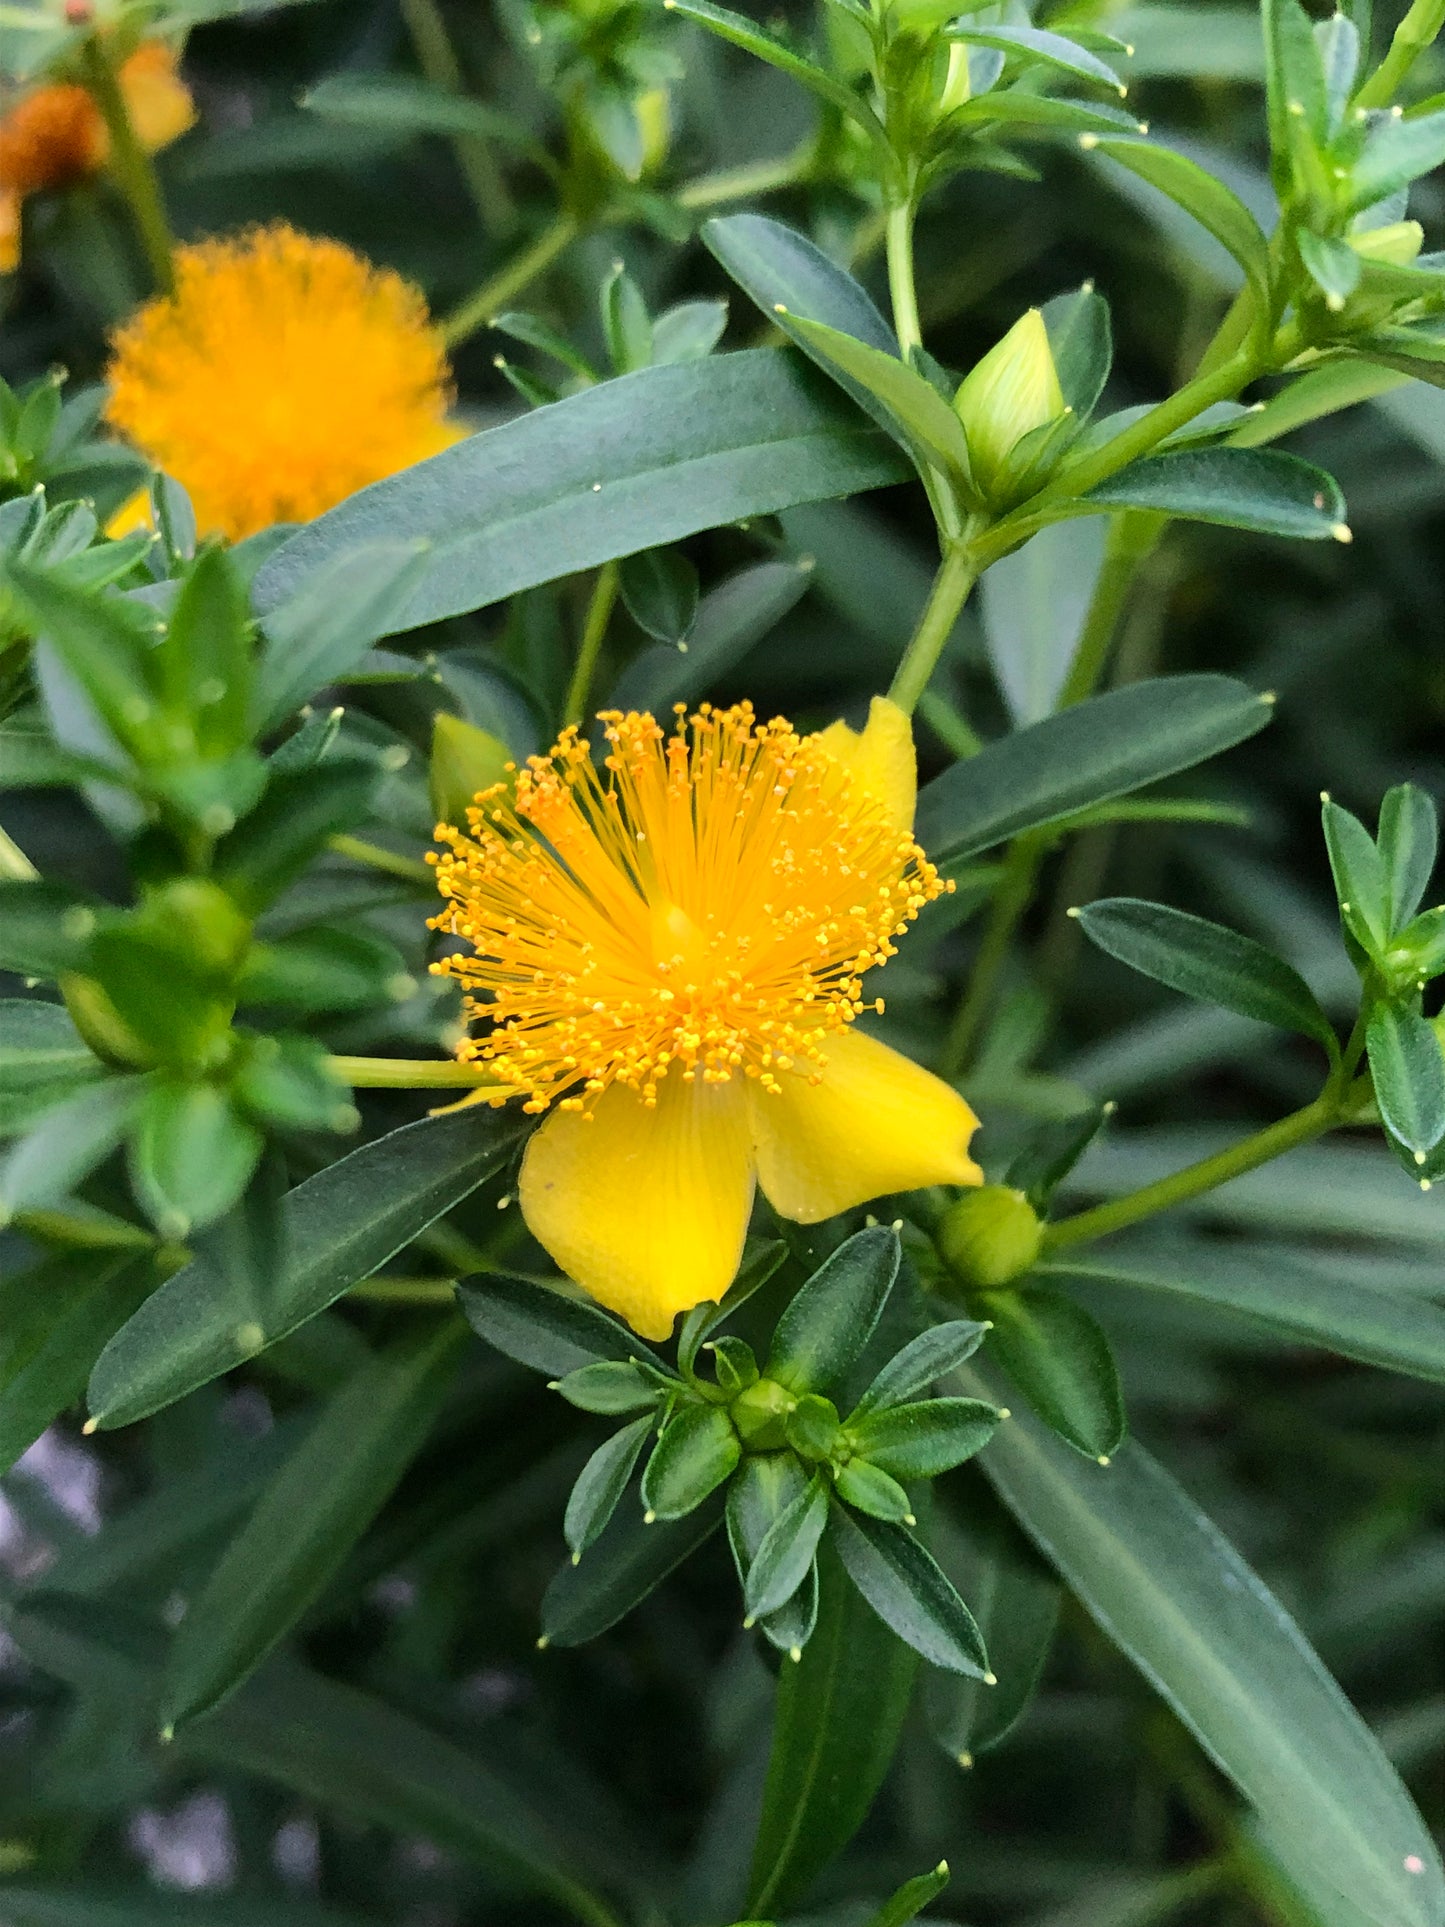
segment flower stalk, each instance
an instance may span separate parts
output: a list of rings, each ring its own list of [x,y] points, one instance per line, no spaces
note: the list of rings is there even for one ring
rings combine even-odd
[[[154,163],[136,133],[113,60],[102,35],[94,33],[83,43],[82,59],[86,85],[104,121],[110,142],[110,165],[130,211],[158,292],[170,296],[175,290],[174,243]]]

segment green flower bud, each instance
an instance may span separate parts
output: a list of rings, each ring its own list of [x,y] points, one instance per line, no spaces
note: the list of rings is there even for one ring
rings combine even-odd
[[[745,1448],[754,1452],[778,1450],[787,1443],[785,1420],[797,1401],[795,1395],[774,1380],[764,1377],[742,1391],[729,1407],[734,1426]]]
[[[985,496],[994,493],[1014,449],[1025,436],[1058,420],[1067,410],[1041,311],[1030,308],[968,374],[955,394],[954,407],[965,429],[975,479]]]
[[[1398,267],[1409,266],[1415,261],[1423,244],[1424,234],[1420,223],[1412,220],[1403,220],[1349,236],[1349,245],[1365,260]]]
[[[842,1430],[836,1406],[825,1397],[811,1393],[798,1400],[786,1423],[787,1442],[802,1458],[820,1462],[829,1459],[842,1441]]]
[[[1007,1285],[1029,1270],[1039,1255],[1043,1226],[1022,1192],[1004,1186],[990,1185],[961,1197],[944,1216],[936,1233],[940,1253],[957,1280],[971,1289],[988,1289]]]
[[[432,807],[438,820],[460,826],[466,823],[466,812],[481,792],[504,780],[513,760],[507,746],[490,733],[442,711],[435,716],[429,778]]]

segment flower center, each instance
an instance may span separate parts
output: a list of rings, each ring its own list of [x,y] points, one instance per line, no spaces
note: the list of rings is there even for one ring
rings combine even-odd
[[[432,966],[466,986],[468,1013],[484,1027],[460,1047],[540,1112],[553,1101],[577,1110],[614,1081],[631,1086],[651,1105],[661,1079],[675,1063],[684,1079],[723,1083],[740,1073],[775,1091],[779,1073],[821,1074],[827,1038],[862,1012],[861,977],[894,953],[894,940],[943,885],[917,845],[814,737],[800,737],[783,718],[760,724],[747,704],[679,716],[670,737],[649,714],[603,715],[609,749],[600,772],[574,729],[517,775],[514,797],[498,784],[468,812],[470,834],[439,826],[438,884],[449,905],[433,924],[471,947]]]

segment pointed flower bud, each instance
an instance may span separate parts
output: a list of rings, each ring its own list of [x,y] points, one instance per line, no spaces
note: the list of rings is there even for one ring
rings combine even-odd
[[[986,495],[994,491],[1010,456],[1022,438],[1065,415],[1066,407],[1043,318],[1038,309],[1029,309],[969,373],[955,394],[954,407],[965,428],[975,479]]]
[[[1009,1284],[1026,1272],[1037,1259],[1042,1239],[1042,1225],[1021,1190],[990,1184],[958,1200],[946,1213],[938,1226],[937,1243],[943,1259],[960,1283],[971,1289],[991,1289]]]

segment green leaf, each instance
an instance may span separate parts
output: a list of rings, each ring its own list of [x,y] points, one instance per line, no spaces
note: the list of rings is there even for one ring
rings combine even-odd
[[[662,548],[642,552],[624,559],[620,571],[620,591],[628,611],[643,631],[662,643],[675,645],[689,636],[698,611],[699,589],[697,570],[677,549]]]
[[[935,1544],[941,1564],[975,1613],[998,1683],[993,1687],[957,1674],[933,1671],[927,1679],[925,1702],[930,1730],[949,1758],[965,1768],[1011,1732],[1033,1699],[1052,1644],[1062,1593],[1056,1577],[981,1480],[973,1479],[957,1515],[939,1512],[935,1522]]]
[[[0,728],[0,790],[61,787],[77,787],[85,782],[99,780],[114,782],[117,774],[111,766],[93,758],[79,755],[57,744],[46,731],[11,724]]]
[[[880,1618],[904,1641],[934,1666],[989,1681],[990,1673],[982,1638],[970,1612],[932,1556],[908,1527],[853,1513],[835,1503],[830,1520],[830,1537],[852,1582]]]
[[[158,655],[163,701],[170,715],[191,738],[201,756],[217,757],[233,753],[247,743],[252,674],[252,642],[245,586],[235,561],[221,548],[207,548],[198,555],[183,577]]]
[[[1126,168],[1164,194],[1194,218],[1231,253],[1243,269],[1262,310],[1267,310],[1270,299],[1271,268],[1268,242],[1251,212],[1228,187],[1186,156],[1152,142],[1108,135],[1084,136],[1086,145]]]
[[[104,1065],[91,1053],[63,1008],[33,1000],[0,1000],[0,1134],[23,1128],[46,1109],[106,1075]]]
[[[1307,1855],[1324,1885],[1360,1906],[1368,1918],[1410,1927],[1435,1927],[1445,1910],[1445,1882],[1434,1843],[1384,1753],[1275,1597],[1190,1499],[1137,1443],[1130,1443],[1106,1470],[1090,1465],[1025,1414],[999,1432],[981,1465],[1005,1501],[1103,1629],[1153,1684],[1279,1839],[1291,1840]],[[985,1398],[998,1396],[997,1380],[971,1364],[960,1375],[963,1389]]]
[[[1311,278],[1326,298],[1327,305],[1334,311],[1342,309],[1359,284],[1362,268],[1362,257],[1344,241],[1317,235],[1302,227],[1295,236],[1300,257]]]
[[[650,1412],[609,1437],[591,1455],[573,1484],[564,1515],[564,1536],[575,1562],[602,1534],[614,1514],[656,1421]]]
[[[799,1904],[814,1880],[844,1849],[866,1817],[897,1750],[917,1668],[916,1656],[879,1621],[854,1589],[830,1548],[827,1535],[820,1550],[820,1593],[817,1627],[797,1662],[783,1665],[779,1678],[771,1753],[756,1840],[747,1910],[756,1916],[789,1911]]]
[[[908,1881],[865,1923],[865,1927],[906,1927],[946,1888],[949,1878],[947,1862],[941,1862],[933,1871]]]
[[[1386,1128],[1422,1163],[1445,1134],[1445,1058],[1439,1038],[1416,1006],[1378,1005],[1370,1016],[1367,1032],[1368,1055],[1376,1099]]]
[[[171,1239],[183,1239],[193,1227],[207,1225],[229,1212],[245,1189],[263,1149],[262,1133],[237,1112],[227,1093],[209,1083],[184,1083],[165,1080],[150,1085],[139,1108],[130,1145],[130,1170],[137,1197],[162,1234]]]
[[[907,447],[941,463],[964,483],[970,475],[968,446],[959,416],[928,381],[895,357],[882,353],[847,334],[801,316],[780,312],[775,316],[780,326],[813,351],[814,359],[834,373],[849,376],[848,391],[873,404],[870,411],[894,431]]]
[[[724,1515],[721,1499],[715,1497],[681,1519],[646,1525],[640,1512],[628,1508],[618,1512],[578,1564],[569,1560],[555,1575],[544,1596],[541,1613],[544,1642],[559,1647],[573,1647],[599,1636],[627,1614],[716,1531]]]
[[[879,1372],[849,1416],[850,1427],[871,1413],[907,1404],[928,1390],[949,1371],[975,1353],[987,1334],[987,1325],[969,1320],[954,1320],[930,1327],[903,1347]]]
[[[655,317],[653,327],[653,360],[655,365],[675,364],[698,360],[711,353],[725,330],[728,318],[728,304],[725,300],[704,299],[679,302]]]
[[[675,1520],[692,1512],[733,1473],[741,1456],[741,1444],[728,1412],[714,1404],[684,1406],[666,1425],[644,1471],[640,1491],[649,1520]]]
[[[949,116],[950,127],[976,129],[998,126],[1012,130],[1085,136],[1098,135],[1135,137],[1143,133],[1143,125],[1133,115],[1110,104],[1090,103],[1034,92],[1019,86],[1006,89],[995,89],[965,102]]]
[[[386,73],[334,73],[301,95],[300,106],[324,119],[346,125],[392,129],[408,134],[500,140],[535,157],[542,149],[517,120],[479,100],[441,88],[417,76]]]
[[[652,358],[652,330],[651,319],[640,289],[621,263],[617,262],[603,279],[600,290],[600,310],[603,333],[614,370],[620,375],[650,365]]]
[[[1273,449],[1250,449],[1225,445],[1167,451],[1132,463],[1079,499],[1084,503],[1112,509],[1132,508],[1269,534],[1308,540],[1339,539],[1347,527],[1345,502],[1336,481],[1314,465]]]
[[[331,835],[353,827],[366,816],[379,781],[379,771],[371,761],[338,758],[309,769],[285,771],[272,777],[261,800],[216,847],[212,874],[243,909],[252,914],[267,905],[300,875]]]
[[[951,22],[943,31],[947,39],[998,50],[1026,65],[1041,64],[1085,81],[1104,85],[1122,97],[1128,92],[1126,86],[1117,73],[1076,41],[1057,33],[1029,26],[976,26],[964,20]]]
[[[1445,1310],[1423,1297],[1373,1285],[1367,1278],[1340,1276],[1311,1263],[1309,1254],[1276,1244],[1252,1245],[1232,1239],[1121,1250],[1118,1255],[1050,1261],[1037,1268],[1034,1277],[1063,1282],[1093,1280],[1181,1296],[1237,1313],[1300,1342],[1434,1382],[1445,1382]]]
[[[749,1565],[744,1590],[745,1605],[749,1621],[757,1621],[777,1612],[794,1597],[813,1568],[817,1548],[828,1518],[828,1493],[826,1479],[818,1472],[772,1522]]]
[[[1088,420],[1102,393],[1112,364],[1112,327],[1109,303],[1089,285],[1051,299],[1041,309],[1061,391],[1079,424]]]
[[[373,542],[430,539],[418,585],[392,629],[409,628],[488,605],[515,592],[716,526],[905,479],[910,471],[899,453],[827,383],[786,350],[755,350],[682,365],[647,369],[603,384],[480,434],[354,496],[290,538],[258,573],[253,597],[264,618],[323,568]]]
[[[1097,900],[1074,913],[1087,936],[1101,949],[1133,969],[1188,996],[1320,1041],[1332,1058],[1339,1052],[1334,1030],[1304,979],[1290,966],[1255,941],[1225,927],[1167,906],[1128,897]]]
[[[46,1112],[13,1146],[0,1163],[0,1226],[19,1211],[57,1203],[96,1169],[123,1142],[147,1087],[142,1077],[111,1076],[69,1096]]]
[[[643,651],[624,668],[609,698],[614,707],[649,710],[656,715],[666,714],[674,703],[696,701],[728,673],[796,604],[809,588],[814,566],[811,556],[795,560],[766,562],[736,572],[702,598],[685,647],[660,645]]]
[[[168,1894],[149,1884],[65,1885],[6,1878],[2,1889],[9,1927],[368,1927],[367,1916],[302,1900],[248,1899],[231,1896],[207,1897],[203,1902],[188,1894]]]
[[[1349,205],[1352,210],[1368,208],[1445,162],[1445,110],[1408,117],[1383,114],[1375,118],[1366,137],[1363,150],[1350,170]]]
[[[548,1286],[499,1272],[483,1274],[459,1287],[458,1298],[464,1314],[480,1337],[517,1362],[557,1380],[597,1362],[641,1359],[658,1371],[666,1370],[660,1357],[618,1320],[579,1296],[568,1296]]]
[[[943,1397],[906,1404],[896,1404],[850,1423],[847,1427],[855,1452],[899,1481],[932,1479],[964,1462],[987,1444],[1000,1421],[999,1410],[973,1400]]]
[[[85,1250],[48,1259],[30,1268],[8,1268],[0,1284],[0,1474],[9,1470],[59,1413],[76,1403],[83,1391],[91,1361],[155,1282],[156,1272],[149,1257],[127,1252],[102,1254]]]
[[[336,1393],[272,1479],[200,1591],[192,1597],[167,1661],[160,1705],[162,1722],[171,1729],[206,1712],[234,1692],[313,1605],[386,1501],[424,1442],[452,1381],[463,1328],[449,1321],[375,1355]]]
[[[809,1475],[792,1452],[747,1453],[728,1488],[726,1514],[728,1538],[740,1586],[745,1587],[754,1562],[773,1526],[809,1489]],[[816,1553],[803,1582],[782,1605],[759,1620],[759,1627],[773,1647],[797,1661],[810,1640],[817,1622],[819,1596],[818,1563]]]
[[[1095,697],[996,742],[932,780],[919,794],[917,829],[918,838],[933,858],[965,856],[1194,766],[1260,731],[1272,718],[1272,703],[1230,679],[1212,675],[1159,678]]]
[[[1116,1452],[1125,1435],[1126,1419],[1119,1380],[1108,1342],[1095,1320],[1071,1299],[1056,1291],[1032,1289],[979,1294],[979,1305],[994,1322],[988,1346],[1045,1421],[1077,1451],[1104,1463]]]
[[[917,1523],[909,1494],[893,1476],[862,1458],[854,1458],[836,1469],[834,1481],[837,1496],[847,1505],[876,1520],[911,1526]]]
[[[861,284],[810,240],[792,227],[760,215],[746,213],[712,218],[702,225],[701,238],[729,275],[746,291],[765,317],[785,327],[798,317],[821,323],[897,360],[901,353],[895,333]]]
[[[1368,953],[1379,954],[1389,935],[1390,890],[1377,847],[1360,820],[1326,796],[1322,800],[1322,825],[1343,921],[1347,929]]]
[[[839,1247],[797,1292],[777,1324],[764,1373],[797,1394],[823,1392],[838,1382],[866,1345],[892,1289],[901,1259],[897,1234],[884,1226],[873,1226],[860,1231]]]
[[[630,1361],[601,1361],[576,1368],[550,1386],[577,1409],[601,1415],[623,1415],[654,1406],[662,1394],[662,1387],[638,1372]]]
[[[201,1255],[162,1286],[106,1348],[91,1378],[88,1402],[99,1426],[127,1425],[171,1403],[288,1334],[371,1274],[503,1165],[515,1149],[519,1126],[471,1107],[403,1127],[354,1151],[289,1192],[281,1208],[282,1257],[259,1291],[249,1280],[230,1278],[220,1263]]]
[[[1036,1129],[1008,1167],[1004,1181],[1011,1188],[1022,1191],[1035,1213],[1046,1214],[1055,1192],[1097,1136],[1109,1113],[1108,1107],[1096,1103],[1082,1111]]]
[[[1434,872],[1438,851],[1438,817],[1433,799],[1415,784],[1405,783],[1391,788],[1382,800],[1378,829],[1378,850],[1390,893],[1390,929],[1399,933],[1417,913]]]
[[[1296,139],[1293,123],[1299,120],[1307,137],[1323,137],[1325,112],[1324,73],[1310,18],[1296,0],[1261,0],[1272,176],[1282,197],[1292,189],[1292,155]]]
[[[265,642],[257,670],[256,725],[258,731],[274,729],[320,689],[353,671],[376,642],[408,624],[408,609],[429,568],[429,544],[425,538],[388,540],[380,539],[349,544],[343,557],[322,556],[316,568],[259,603],[264,615]],[[261,582],[274,570],[274,563],[262,567]]]

